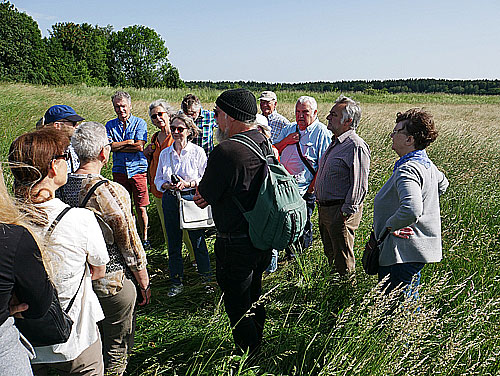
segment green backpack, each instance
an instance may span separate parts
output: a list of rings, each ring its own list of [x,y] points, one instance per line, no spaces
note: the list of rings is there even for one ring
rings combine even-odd
[[[303,232],[307,217],[306,204],[299,192],[297,182],[277,160],[273,154],[266,156],[257,143],[247,136],[242,134],[237,134],[229,138],[246,146],[256,154],[267,166],[267,173],[259,192],[254,208],[246,212],[237,198],[233,196],[233,200],[242,213],[249,224],[249,235],[254,247],[262,250],[277,249],[284,249],[299,239]],[[268,140],[269,150],[273,150]]]

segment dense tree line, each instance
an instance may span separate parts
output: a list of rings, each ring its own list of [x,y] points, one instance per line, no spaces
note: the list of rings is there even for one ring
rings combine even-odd
[[[0,79],[4,80],[42,84],[65,84],[84,83],[88,85],[148,87],[182,87],[183,83],[180,78],[178,70],[169,63],[168,58],[169,51],[161,37],[154,30],[144,26],[134,25],[117,32],[109,25],[105,27],[95,26],[86,23],[78,24],[67,22],[53,25],[47,38],[43,38],[36,22],[28,15],[19,11],[8,1],[0,0]]]
[[[219,81],[215,82],[209,81],[185,81],[186,86],[190,88],[209,88],[222,90],[239,87],[243,87],[253,91],[274,90],[274,91],[287,90],[323,92],[363,92],[368,94],[393,93],[441,93],[464,94],[491,95],[500,95],[500,80],[456,80],[434,79],[397,79],[399,80],[367,81],[360,80],[352,81],[346,81],[328,82],[322,81],[316,82],[294,83],[272,83],[248,81]]]

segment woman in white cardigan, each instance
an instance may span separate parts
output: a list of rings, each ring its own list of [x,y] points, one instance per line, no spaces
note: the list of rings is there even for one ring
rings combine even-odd
[[[385,233],[388,233],[381,246],[378,277],[379,281],[390,275],[384,286],[386,294],[399,286],[406,289],[408,295],[413,294],[414,289],[420,282],[420,272],[426,263],[438,262],[442,259],[441,226],[439,196],[444,193],[449,184],[444,174],[437,169],[425,152],[425,148],[437,138],[437,133],[432,115],[422,109],[413,109],[397,114],[396,125],[391,135],[392,141],[392,148],[400,158],[394,166],[393,174],[377,194],[374,201],[374,228],[377,239],[381,239]]]

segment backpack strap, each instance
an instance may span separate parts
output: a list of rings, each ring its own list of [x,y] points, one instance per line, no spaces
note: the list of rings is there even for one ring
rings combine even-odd
[[[56,226],[63,217],[71,208],[71,207],[67,206],[69,207],[65,207],[57,216],[51,224],[48,229],[45,235],[47,238],[51,235],[54,230]]]
[[[260,146],[252,139],[246,135],[240,133],[231,137],[230,140],[232,140],[240,143],[246,146],[256,154],[259,158],[267,163],[267,157],[271,157],[270,156],[274,158],[274,155],[265,155]],[[266,139],[268,148],[272,153],[272,147],[269,141],[269,140]]]
[[[109,181],[106,179],[103,180],[101,180],[94,185],[92,187],[87,193],[85,197],[81,203],[80,202],[80,207],[82,208],[86,207],[86,205],[90,199],[91,197],[99,186]]]
[[[257,143],[252,139],[246,135],[240,133],[235,135],[228,139],[241,143],[246,146],[260,159],[265,162],[266,166],[268,165],[267,157]],[[240,202],[235,196],[231,196],[232,200],[241,212],[245,214],[245,210]],[[266,140],[269,148],[272,152],[272,147],[270,144],[269,140]],[[272,157],[274,158],[274,154]]]
[[[61,211],[51,224],[45,235],[47,238],[50,237],[56,226],[64,216],[72,207],[68,206]],[[70,302],[65,310],[64,310],[67,315],[69,312],[75,300],[83,281],[86,271],[86,266],[85,266],[83,275],[82,276],[79,286],[76,292],[70,301]]]

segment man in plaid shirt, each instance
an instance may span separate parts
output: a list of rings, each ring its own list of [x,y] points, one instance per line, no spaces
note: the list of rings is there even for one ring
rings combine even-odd
[[[289,125],[290,123],[287,119],[276,111],[277,101],[277,97],[275,93],[271,91],[263,91],[259,99],[260,103],[260,107],[263,115],[268,119],[268,123],[271,128],[271,134],[270,139],[273,144],[277,141],[277,139],[280,134],[283,127]]]
[[[183,99],[181,104],[182,112],[193,119],[200,130],[200,134],[191,141],[204,149],[207,156],[214,149],[213,137],[214,129],[217,125],[214,116],[214,112],[203,109],[199,98],[193,94],[187,94]]]

